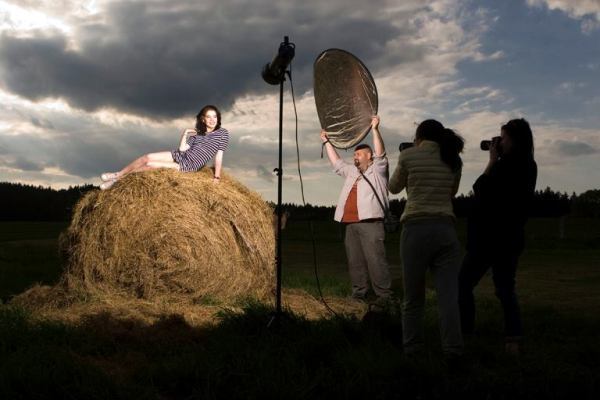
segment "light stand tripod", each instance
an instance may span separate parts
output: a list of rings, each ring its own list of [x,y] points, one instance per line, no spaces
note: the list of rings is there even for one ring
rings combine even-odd
[[[282,206],[282,179],[283,175],[282,164],[283,113],[283,86],[288,66],[295,55],[295,45],[289,42],[289,37],[285,35],[284,40],[280,45],[278,52],[273,61],[265,66],[262,72],[262,77],[267,83],[275,85],[279,84],[280,91],[279,112],[279,126],[278,167],[273,171],[277,173],[278,181],[277,216],[276,251],[276,307],[271,319],[268,324],[269,328],[274,322],[278,322],[280,318],[283,314],[281,306],[282,265],[282,243],[281,239],[282,231],[282,217],[283,213]]]

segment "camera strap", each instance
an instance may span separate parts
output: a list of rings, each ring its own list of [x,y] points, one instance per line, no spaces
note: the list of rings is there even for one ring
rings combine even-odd
[[[369,185],[373,191],[383,211],[385,216],[389,213],[389,209],[385,207],[382,201],[378,195],[376,190],[373,185],[360,169],[358,169],[359,172],[362,177]]]

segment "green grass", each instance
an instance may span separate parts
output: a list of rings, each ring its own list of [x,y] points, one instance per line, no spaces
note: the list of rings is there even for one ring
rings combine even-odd
[[[567,218],[565,224],[565,239],[559,239],[559,219],[531,219],[527,226],[527,247],[520,260],[517,281],[520,296],[526,301],[530,299],[541,305],[557,305],[570,311],[574,309],[585,310],[600,309],[600,259],[600,220],[577,218]],[[324,295],[346,295],[350,293],[344,246],[339,225],[328,222],[314,222],[317,269]],[[311,234],[308,223],[292,221],[284,232],[283,255],[283,278],[284,286],[302,288],[313,294],[317,292],[315,284]],[[394,290],[401,293],[401,268],[399,254],[399,232],[386,237],[386,251],[392,274]],[[493,289],[491,279],[488,275],[476,289],[481,296],[493,297]],[[464,244],[466,236],[466,227],[465,220],[459,220],[456,225],[459,238]]]
[[[69,224],[65,222],[47,222],[25,221],[10,222],[0,221],[0,242],[46,239],[56,239],[61,231],[63,231]]]
[[[425,326],[428,350],[417,358],[404,357],[401,347],[401,325],[397,314],[361,321],[349,316],[312,321],[288,313],[267,329],[272,310],[260,304],[247,303],[242,314],[222,313],[222,324],[204,327],[191,327],[178,315],[166,315],[153,325],[103,314],[89,317],[76,326],[50,321],[40,321],[24,311],[9,305],[0,305],[0,399],[54,398],[124,399],[267,398],[441,398],[453,395],[471,398],[502,399],[526,398],[565,399],[597,399],[600,393],[600,343],[598,339],[600,300],[600,225],[594,220],[567,220],[564,239],[558,239],[558,220],[531,220],[528,226],[528,247],[521,260],[517,279],[526,333],[522,355],[517,361],[503,352],[501,311],[488,276],[477,289],[478,309],[477,334],[468,340],[465,361],[457,366],[446,366],[440,349],[435,294],[428,291]],[[64,224],[42,223],[0,223],[0,295],[6,300],[36,282],[52,284],[61,275],[55,240]],[[349,292],[345,255],[338,226],[329,222],[315,223],[318,273],[325,296],[346,296]],[[283,286],[302,288],[316,295],[308,224],[291,222],[284,233]],[[397,233],[386,242],[396,288],[401,288]],[[459,236],[464,238],[464,221],[458,221]]]
[[[53,284],[58,280],[62,270],[60,259],[58,253],[56,239],[40,239],[38,240],[27,240],[4,242],[0,242],[0,300],[6,301],[10,297],[22,292],[34,283]]]
[[[28,222],[0,222],[0,301],[5,301],[14,295],[20,293],[35,283],[52,284],[58,280],[62,269],[57,247],[57,240],[59,233],[65,229],[68,224],[64,222]]]
[[[527,329],[536,340],[525,341],[525,353],[518,361],[504,354],[497,337],[500,326],[493,313],[497,311],[492,304],[483,303],[484,329],[471,341],[465,362],[457,366],[446,366],[437,344],[435,312],[427,312],[426,329],[432,347],[415,359],[402,355],[400,343],[400,327],[396,316],[370,323],[347,318],[310,321],[287,313],[275,326],[267,327],[271,310],[260,305],[250,303],[242,314],[224,314],[222,324],[203,328],[190,327],[180,316],[169,316],[150,326],[135,320],[116,319],[107,314],[90,317],[78,326],[67,326],[50,322],[33,322],[25,312],[9,307],[0,308],[0,397],[5,398],[76,398],[102,399],[125,398],[261,398],[440,398],[452,395],[494,399],[531,398],[559,399],[564,398],[593,399],[598,393],[597,383],[599,378],[597,333],[600,323],[575,316],[565,316],[549,308],[530,307],[526,313]]]

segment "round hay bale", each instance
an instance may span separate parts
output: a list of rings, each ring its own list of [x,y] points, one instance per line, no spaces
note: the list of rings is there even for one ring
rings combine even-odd
[[[66,259],[66,271],[62,281],[69,288],[91,292],[117,293],[147,299],[169,296],[184,296],[192,300],[204,297],[227,301],[242,297],[266,298],[271,295],[274,284],[274,255],[275,241],[272,223],[272,210],[260,196],[227,175],[223,175],[220,184],[212,183],[212,172],[185,173],[163,169],[128,175],[106,191],[95,190],[85,195],[75,207],[71,224],[60,240],[61,252]]]

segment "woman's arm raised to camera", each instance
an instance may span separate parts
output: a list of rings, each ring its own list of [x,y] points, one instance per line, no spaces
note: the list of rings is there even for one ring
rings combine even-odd
[[[497,141],[492,141],[489,151],[489,160],[487,165],[483,173],[485,175],[489,175],[490,171],[494,165],[495,165],[499,158],[498,145]]]
[[[462,174],[462,167],[455,172],[454,179],[454,181],[452,191],[452,197],[453,197],[457,194],[459,187]]]
[[[401,153],[399,158],[398,163],[393,173],[388,182],[388,189],[390,193],[395,194],[399,193],[406,188],[408,180],[408,172],[406,168],[403,164],[402,153]]]

